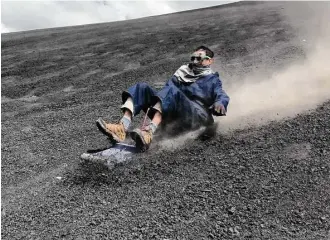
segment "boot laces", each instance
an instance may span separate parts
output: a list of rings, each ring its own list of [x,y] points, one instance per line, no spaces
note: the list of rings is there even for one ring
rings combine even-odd
[[[144,117],[144,120],[143,121],[140,129],[143,131],[150,131],[150,127],[148,125],[147,121],[148,113],[150,109],[151,108],[148,108]]]

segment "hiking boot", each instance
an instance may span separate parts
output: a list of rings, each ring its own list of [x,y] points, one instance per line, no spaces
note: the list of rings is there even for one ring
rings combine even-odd
[[[153,134],[151,130],[147,130],[135,129],[130,134],[131,138],[136,142],[136,147],[140,149],[142,151],[147,151],[151,143],[153,136]]]
[[[125,140],[126,136],[126,132],[124,126],[122,122],[115,124],[110,123],[106,123],[102,118],[99,118],[96,122],[96,124],[99,130],[104,134],[109,137],[110,141],[114,143],[121,142],[122,142]]]

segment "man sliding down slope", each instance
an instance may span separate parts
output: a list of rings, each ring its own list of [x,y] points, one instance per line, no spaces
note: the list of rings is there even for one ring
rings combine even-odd
[[[218,116],[225,116],[229,101],[229,97],[222,88],[222,83],[217,72],[213,72],[210,66],[214,61],[214,53],[208,48],[204,46],[197,47],[191,56],[191,63],[181,66],[167,82],[163,88],[157,92],[151,87],[145,83],[138,83],[130,87],[122,93],[122,98],[123,104],[121,108],[123,112],[123,116],[118,123],[106,123],[103,119],[99,118],[96,122],[97,126],[101,132],[108,136],[114,142],[124,142],[133,117],[140,113],[142,109],[151,120],[149,125],[133,130],[130,135],[138,147],[144,150],[148,150],[154,134],[158,126],[167,124],[174,121],[185,128],[192,129],[210,125],[214,123],[213,115]]]

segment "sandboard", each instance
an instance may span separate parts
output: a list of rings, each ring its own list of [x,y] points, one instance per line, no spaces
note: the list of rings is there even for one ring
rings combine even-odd
[[[106,166],[110,169],[111,169],[117,164],[125,162],[132,160],[133,156],[141,151],[134,145],[127,144],[123,143],[117,143],[112,146],[108,148],[100,150],[89,150],[81,155],[81,159],[85,161],[95,163],[102,164]]]

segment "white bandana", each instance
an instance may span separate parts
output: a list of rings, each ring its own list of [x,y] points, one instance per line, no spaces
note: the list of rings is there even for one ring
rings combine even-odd
[[[185,82],[194,82],[199,78],[213,73],[212,68],[211,70],[210,66],[198,67],[192,64],[187,64],[183,65],[173,74],[177,77],[178,81]]]

